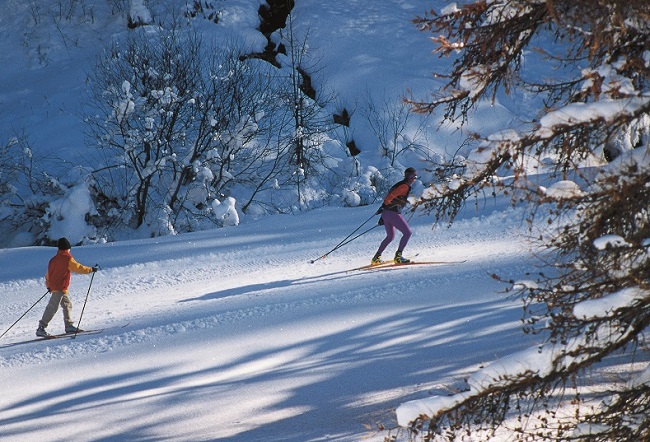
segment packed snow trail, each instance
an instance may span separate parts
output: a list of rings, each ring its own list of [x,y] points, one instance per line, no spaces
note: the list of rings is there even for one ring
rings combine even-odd
[[[275,440],[299,441],[314,440],[383,440],[376,425],[394,426],[394,409],[404,401],[457,386],[477,365],[530,344],[520,335],[520,306],[501,293],[504,287],[488,277],[492,272],[513,278],[528,270],[525,244],[514,235],[519,221],[498,215],[462,221],[450,229],[433,228],[426,218],[412,217],[413,236],[407,252],[427,260],[468,260],[461,264],[438,266],[413,266],[393,272],[348,272],[368,262],[384,233],[378,229],[360,238],[326,259],[310,265],[309,260],[336,242],[367,216],[367,208],[325,209],[295,216],[278,216],[236,227],[172,237],[73,248],[72,253],[81,262],[100,262],[103,270],[97,273],[83,319],[87,327],[106,328],[105,333],[69,340],[47,341],[0,349],[0,368],[4,385],[21,385],[21,389],[6,388],[0,414],[0,432],[5,440],[60,440],[70,438],[107,441],[130,440]],[[12,320],[42,294],[42,271],[54,249],[38,247],[0,251],[1,317]],[[44,305],[39,305],[8,333],[5,343],[32,337]],[[90,278],[73,274],[74,313],[78,315]],[[60,320],[58,315],[49,327],[54,333]]]

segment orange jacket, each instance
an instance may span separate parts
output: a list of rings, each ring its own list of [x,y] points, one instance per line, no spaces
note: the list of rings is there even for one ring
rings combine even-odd
[[[83,274],[87,274],[92,272],[92,268],[82,265],[75,261],[70,252],[70,250],[58,250],[57,254],[49,261],[48,270],[45,277],[47,288],[51,291],[60,291],[67,294],[72,272]]]
[[[402,208],[406,205],[408,196],[412,187],[404,180],[402,180],[394,185],[389,191],[383,202],[382,208],[396,212],[400,212]]]

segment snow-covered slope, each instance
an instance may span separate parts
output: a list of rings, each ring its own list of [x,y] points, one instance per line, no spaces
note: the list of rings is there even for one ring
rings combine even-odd
[[[0,409],[0,431],[5,441],[62,440],[112,441],[139,440],[344,441],[381,440],[385,434],[376,432],[378,425],[395,426],[394,410],[401,402],[460,387],[465,376],[482,363],[529,345],[520,333],[520,306],[502,293],[504,287],[490,278],[491,272],[518,279],[526,270],[526,244],[518,237],[519,217],[501,212],[461,221],[454,228],[432,228],[428,219],[415,215],[411,220],[415,232],[406,253],[418,260],[460,261],[464,263],[369,271],[347,271],[369,261],[384,233],[382,228],[374,229],[348,245],[311,264],[372,215],[370,208],[347,209],[329,208],[297,216],[278,216],[241,226],[174,237],[72,248],[78,262],[103,266],[94,278],[82,320],[82,328],[105,328],[103,334],[0,348],[3,400]],[[44,293],[42,274],[54,248],[23,248],[0,251],[0,310],[4,330]],[[43,300],[2,339],[2,345],[31,338],[45,304]],[[73,275],[72,295],[77,319],[92,277]],[[51,333],[63,329],[60,312],[50,325]]]
[[[47,342],[7,345],[32,338],[46,301],[42,300],[0,340],[0,438],[4,441],[142,441],[146,440],[319,441],[384,440],[378,426],[395,426],[395,407],[406,401],[455,390],[478,365],[529,345],[519,330],[520,305],[509,300],[489,274],[518,278],[527,270],[527,247],[520,237],[520,216],[491,201],[467,212],[453,228],[432,228],[430,219],[416,214],[411,221],[415,233],[405,253],[417,260],[465,261],[461,263],[364,272],[348,270],[368,263],[384,234],[380,227],[312,264],[368,219],[364,229],[376,224],[375,207],[325,208],[307,213],[242,220],[242,225],[201,233],[76,247],[71,251],[79,262],[103,267],[92,280],[81,328],[106,329],[100,334]],[[42,18],[31,2],[11,0],[0,3],[0,145],[13,136],[25,135],[38,158],[60,159],[56,164],[79,165],[87,158],[78,111],[88,71],[99,51],[119,32],[129,32],[122,22],[59,22]],[[361,112],[369,88],[392,101],[408,89],[425,95],[436,82],[431,75],[435,62],[427,36],[414,30],[409,20],[442,2],[422,4],[399,0],[375,3],[358,0],[341,3],[304,0],[296,5],[296,27],[310,35],[310,45],[320,63],[315,84],[338,95],[332,107],[354,112],[350,134],[364,151],[358,158],[362,168],[385,165]],[[0,249],[0,334],[44,295],[43,274],[54,249],[43,247]],[[254,29],[259,0],[220,0],[222,27],[258,50],[265,42]],[[427,143],[433,152],[455,152],[464,134],[447,127],[436,133],[437,119],[430,120]],[[513,117],[498,101],[480,109],[475,129],[492,130]],[[92,277],[75,275],[71,288],[75,317],[79,318]],[[51,333],[62,330],[60,312],[50,326]]]

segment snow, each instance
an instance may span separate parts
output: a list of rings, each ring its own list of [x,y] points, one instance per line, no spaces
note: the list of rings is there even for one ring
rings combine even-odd
[[[59,238],[65,236],[74,244],[81,242],[86,237],[92,237],[95,232],[94,227],[88,225],[84,220],[86,213],[94,214],[96,213],[93,201],[90,196],[87,183],[85,182],[72,188],[60,199],[51,203],[48,214],[51,220],[51,226],[49,232],[50,237],[55,238]]]
[[[649,291],[634,287],[632,288],[625,288],[602,298],[583,301],[574,306],[574,315],[579,318],[590,319],[611,316],[614,311],[621,308],[632,307],[634,303],[642,300],[650,295]]]
[[[223,203],[217,199],[213,200],[212,206],[215,217],[222,221],[224,225],[229,226],[235,226],[239,224],[239,216],[236,209],[235,204],[235,200],[231,197],[227,197],[224,203]]]
[[[562,180],[552,184],[552,185],[547,188],[543,187],[541,189],[545,194],[553,198],[558,199],[567,199],[581,196],[582,192],[579,186],[575,182],[568,180]]]
[[[129,15],[135,23],[136,22],[147,23],[147,24],[152,22],[152,17],[150,12],[144,4],[143,0],[130,0],[130,13]]]
[[[550,347],[540,349],[535,337],[521,334],[521,308],[489,274],[498,274],[522,287],[537,287],[528,279],[530,246],[522,233],[524,213],[508,208],[508,199],[488,199],[462,212],[452,228],[432,228],[431,218],[415,215],[409,219],[414,233],[405,254],[421,261],[442,261],[437,265],[368,271],[349,271],[369,262],[384,234],[381,228],[373,229],[323,259],[317,260],[370,217],[378,206],[368,199],[374,176],[385,170],[385,159],[377,158],[376,139],[359,113],[349,133],[363,149],[357,160],[363,167],[358,187],[342,194],[343,207],[326,207],[308,212],[259,218],[241,217],[231,196],[212,200],[213,214],[224,228],[176,236],[162,209],[157,229],[169,236],[139,239],[137,231],[130,240],[73,247],[72,254],[81,264],[102,266],[94,277],[73,274],[71,293],[76,319],[84,309],[81,328],[105,330],[99,334],[53,341],[11,345],[32,338],[45,304],[43,275],[55,248],[26,246],[32,239],[29,232],[15,232],[11,249],[0,249],[0,333],[10,329],[0,340],[3,401],[0,405],[0,433],[3,441],[60,440],[132,441],[151,440],[315,441],[382,441],[387,434],[377,428],[404,425],[423,413],[431,415],[498,381],[502,376],[547,371],[562,349]],[[34,27],[26,2],[9,1],[0,6],[0,144],[26,129],[42,155],[55,156],[77,166],[83,155],[83,132],[73,116],[88,67],[116,29],[126,32],[125,24],[93,22],[71,25],[80,37],[71,43],[58,37],[61,23],[46,21]],[[307,35],[319,66],[315,83],[338,93],[336,105],[353,113],[371,94],[397,99],[407,90],[424,97],[439,83],[431,74],[435,64],[427,34],[419,33],[410,21],[425,7],[405,0],[330,2],[307,0],[296,3],[295,22],[298,34]],[[95,213],[86,182],[81,181],[50,206],[51,236],[67,236],[74,244],[93,234],[86,215]],[[481,148],[467,156],[479,168],[505,144],[517,141],[519,133],[503,128],[527,109],[508,109],[497,100],[476,110],[477,124],[467,129],[495,131]],[[235,38],[252,51],[260,51],[267,42],[255,29],[260,0],[223,0],[219,4],[219,23],[228,38]],[[541,118],[538,136],[548,136],[553,127],[571,121],[605,119],[615,111],[633,112],[647,103],[647,96],[587,105],[576,103]],[[603,316],[648,294],[628,288],[606,298],[577,304],[573,313],[588,317]],[[455,127],[442,127],[427,138],[434,156],[446,151],[456,153],[464,134]],[[542,187],[550,196],[570,198],[581,191],[574,182],[563,181]],[[145,23],[155,20],[144,1],[130,1],[130,16]],[[132,111],[131,85],[125,79],[120,114]],[[602,238],[594,246],[624,245],[623,238]],[[50,332],[62,331],[60,311],[50,325]],[[649,382],[648,370],[629,382]],[[432,2],[450,13],[457,5]],[[628,90],[611,76],[606,84]],[[36,33],[48,44],[33,47]],[[471,391],[456,392],[465,378]],[[438,129],[435,117],[426,127]],[[648,165],[647,151],[638,163]]]
[[[557,110],[544,115],[540,120],[540,127],[537,131],[537,135],[541,138],[550,137],[553,132],[553,127],[584,122],[591,122],[601,120],[606,121],[616,114],[632,114],[637,110],[647,105],[650,100],[647,96],[620,99],[607,99],[601,100],[595,103],[572,103]]]
[[[466,398],[479,395],[490,389],[506,386],[519,378],[524,379],[531,374],[543,378],[549,375],[559,367],[567,367],[575,363],[580,363],[587,355],[576,351],[589,343],[598,349],[625,339],[632,331],[624,326],[617,328],[605,323],[594,326],[593,335],[582,335],[569,340],[566,344],[555,344],[549,343],[535,346],[503,356],[472,374],[467,380],[467,389],[459,393],[449,396],[413,400],[400,405],[396,411],[398,424],[406,426],[423,414],[434,416],[456,405]],[[616,309],[632,307],[638,302],[650,294],[646,289],[625,289],[600,299],[583,301],[574,307],[575,316],[590,320],[607,317]],[[627,382],[629,386],[638,385],[648,381],[647,371]]]
[[[371,215],[375,208],[355,208],[326,208],[295,216],[276,216],[213,231],[72,248],[72,254],[80,263],[102,265],[93,282],[80,326],[106,329],[102,334],[0,348],[0,368],[4,382],[0,424],[3,441],[80,439],[107,440],[337,440],[342,441],[383,440],[376,425],[395,426],[394,408],[422,390],[443,391],[474,365],[531,344],[520,336],[520,306],[501,292],[502,286],[489,278],[489,273],[523,275],[527,253],[516,232],[517,217],[504,218],[501,212],[469,217],[450,229],[431,229],[430,220],[416,215],[410,220],[414,233],[406,252],[420,260],[455,261],[467,259],[465,263],[369,272],[347,270],[367,263],[384,235],[378,228],[310,265]],[[0,302],[5,329],[44,294],[43,273],[54,248],[30,247],[0,250],[0,289],[7,294]],[[41,302],[2,338],[1,345],[32,338],[45,302]],[[71,290],[77,319],[90,283],[90,276],[74,275]],[[60,312],[49,327],[51,332],[62,331]]]
[[[594,241],[594,247],[599,250],[605,250],[609,247],[626,247],[630,245],[625,241],[625,239],[618,235],[611,234],[605,235],[601,237]]]

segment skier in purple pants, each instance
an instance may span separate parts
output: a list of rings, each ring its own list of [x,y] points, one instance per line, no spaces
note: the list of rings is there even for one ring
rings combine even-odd
[[[377,265],[382,263],[381,255],[387,247],[395,238],[395,229],[399,230],[402,234],[397,251],[394,257],[394,262],[398,264],[411,262],[401,255],[408,242],[412,234],[411,230],[406,221],[401,214],[401,211],[407,202],[407,198],[413,183],[418,177],[415,169],[410,167],[405,170],[404,179],[392,186],[377,213],[381,213],[380,225],[382,222],[386,231],[386,236],[371,261],[371,265]]]

